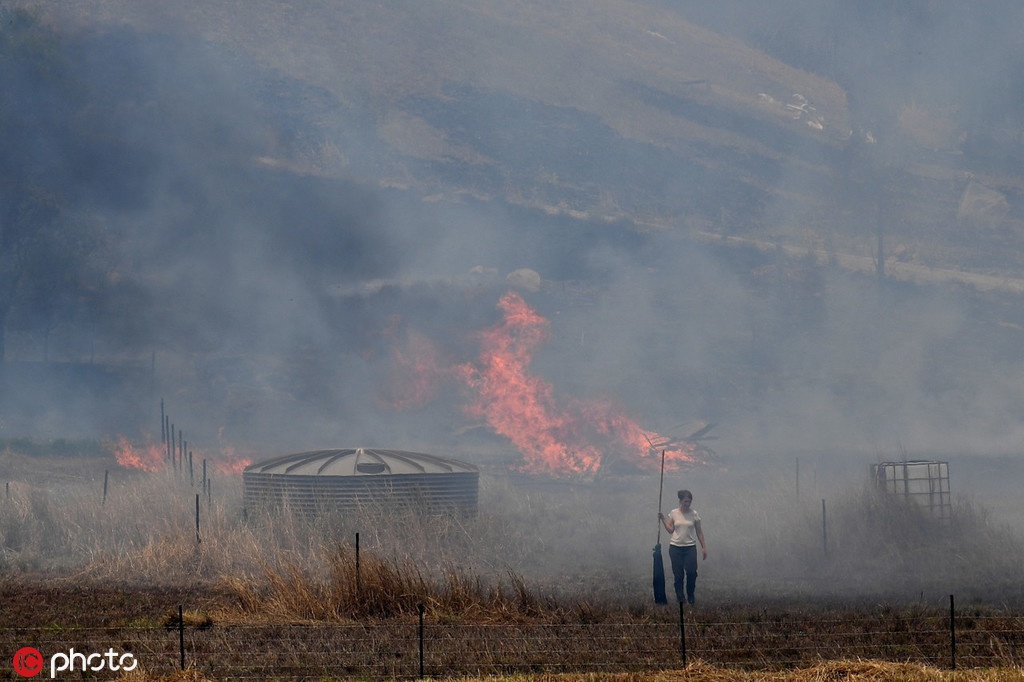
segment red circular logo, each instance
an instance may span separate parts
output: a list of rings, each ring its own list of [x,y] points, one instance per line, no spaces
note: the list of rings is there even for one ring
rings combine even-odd
[[[13,666],[15,671],[23,677],[33,677],[43,670],[44,663],[43,656],[37,649],[30,647],[23,647],[16,652],[13,658]]]

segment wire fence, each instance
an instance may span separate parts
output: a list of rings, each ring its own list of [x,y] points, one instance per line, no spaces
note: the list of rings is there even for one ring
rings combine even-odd
[[[700,612],[680,612],[679,622],[470,624],[438,622],[421,609],[419,619],[359,624],[245,625],[189,625],[184,617],[168,625],[130,625],[103,627],[8,628],[2,633],[12,652],[29,647],[38,654],[38,665],[59,675],[88,670],[90,675],[119,666],[125,669],[135,661],[139,668],[160,675],[185,667],[214,679],[316,679],[350,677],[381,679],[565,672],[624,672],[680,668],[692,661],[751,669],[794,668],[836,659],[861,659],[922,663],[944,668],[1008,667],[1024,665],[1024,617],[1011,615],[968,615],[955,613],[951,597],[949,612],[937,609],[907,613],[888,611],[860,616],[826,617],[764,613],[730,621],[708,619]]]

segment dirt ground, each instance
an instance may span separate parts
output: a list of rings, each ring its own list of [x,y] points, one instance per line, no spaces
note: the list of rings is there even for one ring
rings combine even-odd
[[[50,626],[67,627],[116,627],[130,624],[161,623],[170,615],[176,616],[178,606],[182,605],[188,610],[211,611],[232,605],[232,597],[228,593],[206,585],[187,587],[158,587],[139,585],[104,585],[75,583],[73,578],[65,580],[23,578],[0,583],[0,628],[33,628]]]

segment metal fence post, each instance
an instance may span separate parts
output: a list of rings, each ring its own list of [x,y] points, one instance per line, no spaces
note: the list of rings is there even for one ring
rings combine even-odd
[[[418,606],[419,620],[419,629],[418,633],[419,639],[419,678],[421,679],[425,677],[424,655],[424,616],[425,608],[423,604],[419,602]]]
[[[179,652],[180,666],[181,670],[185,670],[185,659],[184,636],[184,629],[183,606],[179,605],[178,609],[179,621]]]
[[[826,500],[822,498],[822,525],[823,547],[823,554],[825,558],[828,558],[828,540],[827,525],[826,504]]]
[[[954,595],[950,594],[950,608],[949,623],[950,635],[951,667],[952,671],[956,669],[956,647],[955,624],[955,616]]]
[[[681,660],[684,667],[687,665],[687,658],[684,617],[684,604],[681,600],[679,603],[679,616],[680,638],[680,646]]]

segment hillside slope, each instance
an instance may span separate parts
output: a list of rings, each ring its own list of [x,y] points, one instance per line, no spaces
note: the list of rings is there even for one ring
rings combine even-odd
[[[876,252],[875,232],[886,231],[886,257],[933,267],[973,269],[996,275],[1014,274],[1021,264],[1012,254],[1022,245],[1021,180],[1014,172],[970,163],[956,147],[951,119],[911,99],[883,104],[898,113],[897,137],[881,143],[852,123],[847,94],[833,81],[788,65],[735,39],[693,24],[664,3],[621,0],[553,4],[532,0],[490,4],[435,0],[395,5],[362,0],[343,3],[278,0],[187,0],[169,5],[152,0],[90,0],[46,3],[47,15],[66,27],[108,31],[115,27],[209,42],[233,61],[252,62],[292,84],[259,96],[304,120],[310,128],[283,145],[281,131],[270,131],[264,162],[327,175],[342,175],[415,190],[421,196],[458,201],[462,195],[535,207],[583,218],[621,219],[643,228],[687,228],[866,255]],[[979,186],[989,199],[973,200]]]
[[[613,0],[577,5],[528,1],[493,4],[432,0],[397,6],[372,2],[320,3],[272,0],[164,3],[119,0],[50,4],[54,19],[94,27],[126,25],[143,32],[170,32],[208,40],[285,76],[323,90],[335,99],[335,111],[307,111],[328,129],[357,127],[366,145],[376,145],[360,169],[362,150],[322,138],[291,160],[331,173],[343,171],[453,196],[461,192],[612,217],[626,216],[643,222],[676,223],[683,214],[717,220],[724,212],[746,218],[774,202],[816,190],[805,182],[829,173],[828,164],[849,133],[844,92],[832,82],[786,65],[736,41],[684,21],[679,15],[642,3]],[[785,188],[779,178],[802,178]]]

